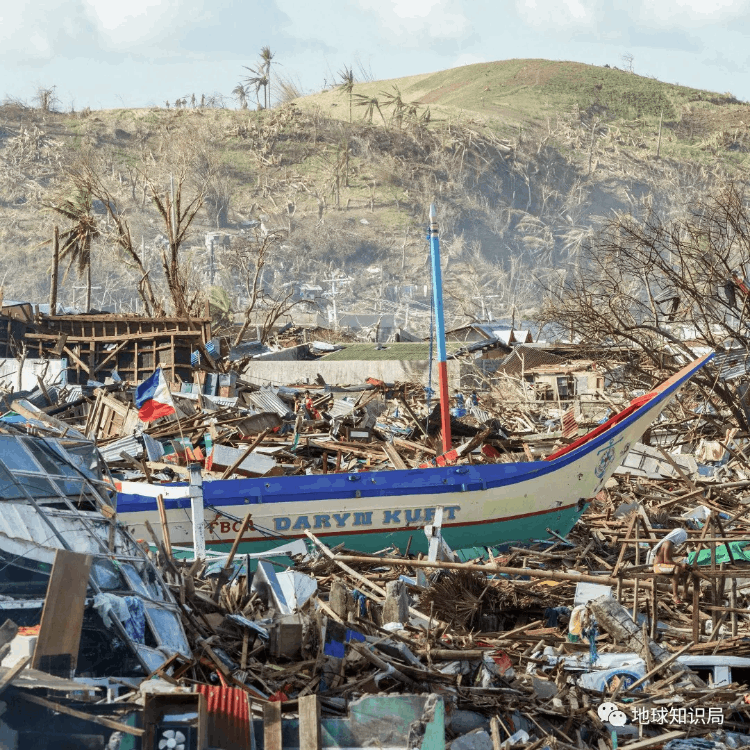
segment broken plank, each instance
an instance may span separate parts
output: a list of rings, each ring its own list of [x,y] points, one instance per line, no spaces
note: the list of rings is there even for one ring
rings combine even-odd
[[[0,693],[2,693],[20,674],[28,665],[31,661],[32,657],[29,656],[19,662],[11,668],[0,679]]]
[[[57,549],[50,577],[41,618],[40,630],[34,653],[32,666],[36,669],[63,677],[71,677],[76,667],[83,622],[86,595],[92,561],[92,556],[61,549]]]
[[[656,746],[661,746],[665,743],[671,740],[683,737],[687,735],[687,731],[672,731],[660,735],[631,743],[627,743],[621,746],[622,750],[639,750]]]
[[[321,750],[322,745],[320,719],[320,703],[317,695],[313,694],[299,698],[299,708],[300,722],[299,726],[300,746],[300,750]]]
[[[283,750],[282,745],[282,731],[281,708],[281,703],[275,701],[263,704],[263,726],[264,750]]]
[[[25,692],[19,692],[18,697],[25,701],[37,704],[55,712],[61,713],[81,719],[102,725],[108,728],[138,737],[144,736],[146,730],[130,726],[121,722],[97,715],[87,713],[53,701]]]
[[[384,443],[382,446],[383,450],[396,470],[406,470],[408,467],[403,460],[394,446],[388,443]]]

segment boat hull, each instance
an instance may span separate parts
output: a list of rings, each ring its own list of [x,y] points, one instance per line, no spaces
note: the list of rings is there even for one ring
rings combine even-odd
[[[680,386],[711,357],[705,357],[693,363],[650,394],[644,404],[630,407],[587,441],[552,460],[513,464],[465,465],[406,470],[249,479],[205,481],[203,486],[207,547],[218,552],[227,551],[235,539],[246,514],[251,511],[254,528],[244,534],[239,547],[240,552],[261,552],[305,534],[306,529],[333,545],[343,542],[347,547],[370,553],[394,545],[403,550],[411,539],[411,551],[427,551],[427,540],[421,529],[433,520],[437,507],[443,507],[443,537],[452,548],[549,538],[549,529],[560,535],[567,534],[616,468]],[[173,546],[191,546],[192,528],[187,484],[160,485],[125,482],[118,489],[118,515],[137,537],[146,538],[145,521],[158,526],[157,493],[163,496]]]

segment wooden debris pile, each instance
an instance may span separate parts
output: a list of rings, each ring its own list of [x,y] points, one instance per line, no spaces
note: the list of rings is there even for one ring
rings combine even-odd
[[[475,733],[486,734],[493,748],[512,738],[517,747],[612,747],[612,731],[619,731],[619,747],[644,748],[696,737],[723,739],[727,733],[742,733],[750,717],[744,698],[750,690],[750,656],[750,588],[741,584],[750,571],[739,558],[729,565],[696,565],[697,598],[681,607],[672,600],[669,579],[655,576],[643,562],[646,548],[668,531],[656,521],[679,521],[651,512],[651,504],[673,500],[671,507],[680,511],[699,495],[682,480],[637,480],[624,474],[610,483],[568,539],[476,551],[466,562],[428,560],[390,548],[369,557],[341,548],[329,549],[307,531],[311,544],[305,554],[255,561],[241,555],[194,563],[175,561],[163,547],[159,562],[182,606],[184,623],[191,637],[194,656],[186,674],[202,682],[223,682],[247,692],[251,702],[282,701],[282,710],[294,710],[301,697],[318,694],[324,713],[341,711],[344,702],[369,693],[439,693],[448,705],[447,738],[457,750]],[[690,530],[690,546],[717,550],[724,538],[750,545],[750,528],[737,501],[732,517],[721,522],[711,514],[700,530]],[[624,728],[602,719],[597,707],[609,699],[628,717]],[[727,488],[700,482],[701,500],[720,496]],[[641,500],[634,509],[616,514],[623,498]],[[583,628],[574,626],[579,600],[585,615]]]

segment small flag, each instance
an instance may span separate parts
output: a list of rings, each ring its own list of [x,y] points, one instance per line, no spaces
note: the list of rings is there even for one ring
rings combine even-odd
[[[218,351],[213,341],[211,340],[206,342],[205,347],[207,354],[212,357],[216,357],[218,355]]]
[[[176,412],[169,389],[161,369],[157,368],[155,373],[138,386],[135,393],[135,404],[139,411],[139,418],[144,422],[150,422]]]
[[[201,355],[199,351],[195,351],[191,353],[191,363],[192,367],[197,368],[200,364],[201,359]]]

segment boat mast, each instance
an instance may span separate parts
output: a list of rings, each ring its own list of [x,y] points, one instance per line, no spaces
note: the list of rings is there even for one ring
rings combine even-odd
[[[435,311],[437,345],[438,349],[438,364],[443,453],[446,453],[452,449],[452,442],[451,438],[446,347],[442,291],[442,277],[441,273],[439,239],[435,204],[430,205],[430,227],[429,231],[433,284],[433,303]]]

